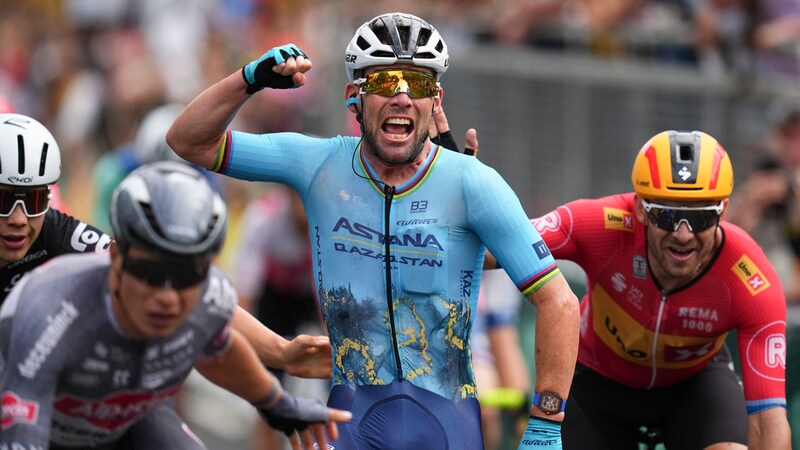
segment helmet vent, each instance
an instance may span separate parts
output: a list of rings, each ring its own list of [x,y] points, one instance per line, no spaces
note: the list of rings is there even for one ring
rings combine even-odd
[[[370,46],[369,44],[363,37],[359,36],[357,40],[357,45],[362,51],[366,51]]]
[[[678,145],[678,162],[683,163],[691,163],[694,159],[694,150],[693,146],[689,145]]]
[[[40,176],[44,176],[46,167],[48,149],[49,145],[46,141],[43,146],[40,161],[39,171],[38,175]]]
[[[22,175],[25,171],[25,149],[24,140],[22,135],[17,135],[18,147],[18,173]]]
[[[219,215],[218,214],[214,214],[211,218],[202,239],[204,241],[212,234],[219,219]]]
[[[429,40],[430,40],[431,35],[431,31],[432,30],[424,28],[420,30],[417,43],[418,46],[423,46],[427,45]]]
[[[434,59],[435,57],[432,53],[428,52],[423,52],[425,53],[419,53],[414,55],[415,59]]]
[[[162,238],[167,239],[167,238],[157,221],[151,205],[147,203],[140,201],[139,204],[149,224],[156,233]]]
[[[378,51],[373,52],[372,51],[371,56],[378,58],[391,58],[395,57],[394,53],[385,51],[378,50]]]
[[[398,26],[398,33],[400,41],[400,44],[404,51],[408,51],[410,46],[411,46],[409,41],[410,39],[410,26]]]
[[[387,27],[383,26],[377,26],[373,28],[373,31],[376,36],[381,44],[387,45],[391,45],[392,41],[388,31]]]

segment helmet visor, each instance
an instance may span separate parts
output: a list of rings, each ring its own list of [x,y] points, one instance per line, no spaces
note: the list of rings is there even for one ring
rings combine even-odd
[[[10,189],[0,188],[0,217],[9,217],[13,212],[18,203],[22,207],[23,211],[27,217],[37,217],[46,213],[49,208],[49,204],[51,195],[49,187],[44,186],[33,188],[12,188]]]
[[[721,201],[715,205],[697,207],[669,206],[652,203],[642,199],[642,203],[650,223],[663,230],[670,232],[677,231],[681,223],[686,223],[690,231],[695,232],[700,232],[718,225],[723,208],[723,202]]]
[[[360,87],[360,94],[376,94],[386,97],[393,97],[401,93],[405,93],[414,99],[417,99],[436,96],[439,91],[439,85],[434,75],[428,72],[410,69],[383,69],[371,73],[364,78],[359,78],[353,82]]]

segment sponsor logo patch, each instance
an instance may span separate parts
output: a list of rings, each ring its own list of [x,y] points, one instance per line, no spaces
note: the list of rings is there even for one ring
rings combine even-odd
[[[100,399],[86,399],[71,395],[63,395],[55,401],[54,406],[55,410],[69,417],[82,418],[98,428],[113,430],[122,427],[146,413],[166,398],[175,394],[179,390],[180,385],[161,392],[138,392],[132,391],[122,392]],[[4,404],[4,421],[5,419],[5,402]]]
[[[35,424],[38,416],[39,408],[39,402],[29,401],[22,399],[12,392],[5,392],[2,397],[2,420],[1,425],[2,429],[6,429],[17,423]]]
[[[551,253],[545,242],[542,240],[540,240],[533,244],[532,243],[533,248],[539,259],[544,259],[551,255]]]
[[[747,344],[745,354],[746,364],[759,376],[766,379],[785,382],[786,352],[785,322],[781,321],[777,321],[766,325],[755,333]]]
[[[634,227],[633,222],[633,216],[631,212],[624,210],[615,208],[603,207],[604,217],[604,227],[607,229],[632,232]]]
[[[761,292],[769,288],[771,284],[768,279],[766,279],[760,270],[747,255],[743,255],[731,268],[731,269],[745,284],[747,288],[752,295],[756,295]]]

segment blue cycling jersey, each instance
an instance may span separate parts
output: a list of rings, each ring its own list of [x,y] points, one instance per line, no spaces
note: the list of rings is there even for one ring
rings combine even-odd
[[[474,158],[434,146],[414,176],[401,186],[383,186],[363,154],[356,137],[315,138],[295,133],[257,135],[229,131],[215,170],[244,180],[280,182],[293,187],[303,199],[310,227],[316,291],[330,337],[333,357],[332,395],[344,387],[357,398],[359,387],[388,385],[405,381],[454,403],[475,397],[475,383],[471,365],[470,334],[477,301],[485,248],[489,248],[525,296],[559,273],[553,257],[527,217],[516,195],[498,173]],[[369,395],[376,402],[374,388]],[[397,395],[389,389],[385,395]]]

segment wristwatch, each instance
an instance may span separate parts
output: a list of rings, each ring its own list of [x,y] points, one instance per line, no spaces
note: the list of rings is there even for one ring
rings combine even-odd
[[[566,400],[562,399],[557,393],[547,391],[539,393],[535,393],[533,400],[534,405],[546,414],[548,415],[557,414],[564,411],[566,406]]]

